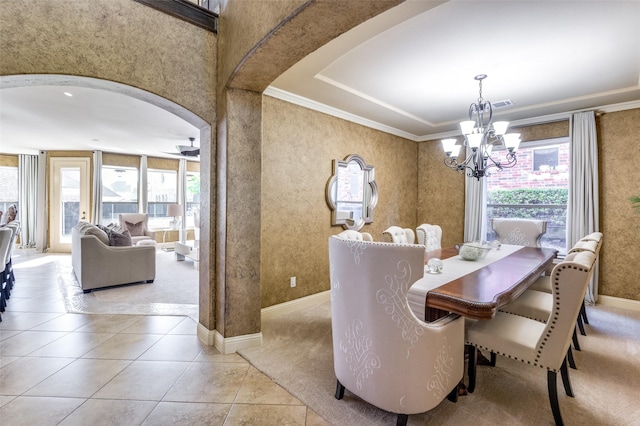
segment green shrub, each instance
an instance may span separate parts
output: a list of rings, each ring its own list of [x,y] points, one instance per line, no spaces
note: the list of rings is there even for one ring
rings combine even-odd
[[[565,226],[566,221],[568,190],[560,188],[547,188],[543,189],[520,189],[488,191],[487,196],[489,206],[488,217],[511,217],[527,219],[535,219],[546,220],[549,226]],[[542,205],[557,205],[557,207],[530,207],[537,204]]]

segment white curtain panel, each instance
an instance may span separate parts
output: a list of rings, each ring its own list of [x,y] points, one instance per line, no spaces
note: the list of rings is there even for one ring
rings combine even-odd
[[[570,135],[570,158],[571,164],[568,200],[567,225],[567,247],[572,247],[579,239],[588,234],[599,231],[598,162],[597,137],[594,111],[575,113],[571,118]],[[594,274],[586,294],[586,301],[591,304],[595,304],[598,296],[598,261],[596,261]]]
[[[47,155],[48,155],[46,151],[40,151],[38,156],[37,193],[36,213],[34,213],[36,217],[35,236],[35,247],[38,252],[43,252],[47,251],[48,217],[48,197],[46,189],[47,185],[47,175],[46,171]]]
[[[187,159],[179,159],[178,177],[177,198],[178,205],[179,203],[182,207],[182,218],[181,225],[179,231],[179,238],[180,242],[184,243],[186,239],[186,234],[185,230],[186,226],[186,187]]]
[[[38,156],[21,154],[19,157],[19,165],[18,169],[19,175],[18,181],[19,201],[19,205],[18,220],[20,221],[21,233],[20,232],[21,247],[26,248],[36,247],[36,232],[37,228],[36,223],[38,192]]]
[[[95,224],[100,224],[102,216],[102,176],[101,172],[102,166],[102,151],[94,151],[93,160],[93,192],[92,221]]]
[[[139,213],[147,213],[148,204],[147,183],[147,155],[142,155],[140,159],[139,179],[138,186],[138,203]]]
[[[485,178],[479,180],[473,177],[466,176],[465,181],[465,210],[464,241],[466,242],[480,240],[485,240],[486,230],[484,225],[485,221],[484,219],[486,214],[484,207],[485,201]]]

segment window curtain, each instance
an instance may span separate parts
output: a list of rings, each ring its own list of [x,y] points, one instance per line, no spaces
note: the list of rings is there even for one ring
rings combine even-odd
[[[147,169],[147,155],[142,155],[140,159],[139,181],[138,184],[138,203],[139,213],[147,213],[148,205],[148,197],[147,186],[148,182]]]
[[[36,219],[38,208],[38,175],[39,171],[38,164],[38,156],[21,154],[19,157],[18,178],[19,204],[18,218],[21,227],[20,238],[22,248],[31,248],[36,247],[36,231],[37,233]]]
[[[182,206],[182,218],[181,225],[179,231],[179,239],[181,243],[185,243],[186,229],[186,181],[187,163],[186,159],[179,159],[178,175],[177,196],[177,203]]]
[[[102,175],[101,171],[102,167],[102,151],[94,151],[93,160],[93,192],[92,219],[92,223],[96,224],[100,224],[102,216]]]
[[[481,240],[485,240],[486,231],[485,222],[486,212],[484,207],[485,203],[485,179],[482,178],[479,180],[473,177],[465,176],[465,210],[464,233],[464,242]],[[466,155],[471,155],[469,151]]]
[[[35,247],[38,252],[47,252],[48,218],[48,197],[46,189],[47,181],[46,165],[47,161],[47,151],[39,151],[37,167],[38,168],[37,181],[37,200],[36,207],[37,213],[34,213],[36,217],[35,236]]]
[[[570,133],[570,149],[571,167],[569,180],[567,234],[567,241],[568,247],[573,246],[579,239],[588,234],[599,231],[598,162],[597,137],[594,111],[575,113],[571,118]],[[591,304],[595,304],[598,296],[598,262],[596,262],[594,272],[585,297],[586,301]]]

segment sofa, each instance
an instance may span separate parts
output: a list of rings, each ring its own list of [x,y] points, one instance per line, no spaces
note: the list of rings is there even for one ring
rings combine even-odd
[[[151,283],[155,280],[156,268],[156,247],[144,245],[131,245],[129,236],[129,245],[109,245],[109,243],[123,244],[121,239],[115,237],[116,231],[109,235],[109,231],[87,222],[81,222],[72,229],[72,267],[81,288],[86,294],[94,289],[132,283],[143,282]]]

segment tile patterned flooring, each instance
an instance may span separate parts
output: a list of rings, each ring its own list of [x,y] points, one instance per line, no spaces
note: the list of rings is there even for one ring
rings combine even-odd
[[[16,284],[0,323],[0,425],[79,425],[328,425],[323,419],[237,354],[223,355],[214,348],[203,344],[196,336],[197,323],[187,316],[154,316],[70,314],[66,312],[58,284],[59,274],[54,261],[47,261],[47,255],[15,263]]]

